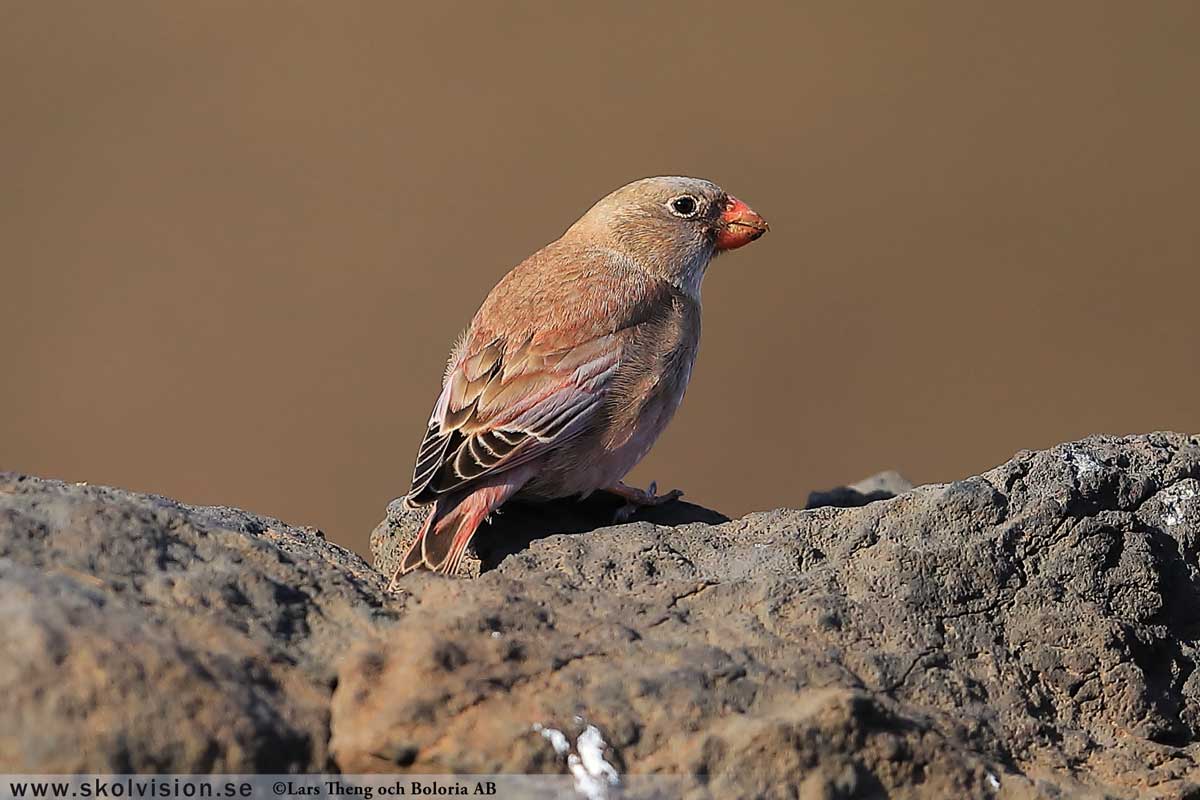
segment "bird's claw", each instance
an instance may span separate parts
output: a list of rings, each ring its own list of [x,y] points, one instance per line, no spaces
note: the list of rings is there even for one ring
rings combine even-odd
[[[614,523],[625,523],[641,508],[661,505],[675,500],[683,496],[683,491],[676,489],[661,495],[657,494],[657,482],[653,480],[645,491],[620,483],[609,490],[626,501],[614,514]]]

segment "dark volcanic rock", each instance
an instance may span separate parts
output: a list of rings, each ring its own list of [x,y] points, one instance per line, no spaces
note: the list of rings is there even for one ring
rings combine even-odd
[[[582,533],[611,525],[623,502],[611,494],[599,492],[582,501],[564,500],[535,505],[512,502],[507,504],[479,529],[459,569],[459,577],[477,577],[483,571],[494,568],[505,558],[526,549],[532,542],[552,535]],[[416,537],[429,509],[406,509],[401,498],[389,504],[385,517],[371,534],[370,541],[374,567],[383,574],[391,576],[407,548]],[[674,526],[698,522],[713,524],[727,522],[729,518],[717,512],[685,502],[676,500],[663,505],[639,509],[631,518],[665,526]]]
[[[1125,439],[1098,437],[1040,453],[1027,452],[983,476],[914,491],[862,507],[770,512],[719,525],[657,526],[647,523],[542,539],[471,583],[415,574],[401,585],[416,601],[387,641],[364,645],[343,670],[333,709],[333,751],[345,769],[389,769],[376,755],[401,753],[405,764],[420,770],[538,770],[554,762],[531,723],[569,730],[576,716],[598,725],[628,770],[702,773],[719,794],[781,794],[780,787],[801,784],[825,790],[951,796],[1040,793],[1039,779],[1066,790],[1076,781],[1120,791],[1182,792],[1195,780],[1200,687],[1196,672],[1199,596],[1200,441],[1163,434]]]
[[[564,747],[605,757],[620,773],[692,774],[697,795],[785,797],[1200,797],[1200,652],[1200,439],[1175,433],[1122,438],[1095,437],[1042,452],[1025,452],[983,476],[914,490],[861,507],[771,511],[717,524],[687,519],[704,511],[677,503],[653,510],[661,524],[648,521],[588,530],[611,511],[588,506],[511,509],[481,538],[476,580],[408,575],[395,598],[382,597],[383,577],[313,534],[229,510],[187,508],[158,498],[16,478],[0,486],[0,608],[17,654],[0,662],[0,691],[13,698],[0,711],[0,765],[9,771],[49,771],[54,768],[143,769],[339,768],[345,771],[564,771]],[[393,508],[372,539],[378,565],[386,568],[421,519]],[[123,725],[124,736],[105,738],[103,725]],[[83,754],[67,763],[64,741]]]
[[[890,499],[913,488],[913,484],[895,471],[889,470],[876,474],[854,484],[823,491],[810,492],[806,508],[811,509],[829,506],[840,507],[856,507],[880,500]]]
[[[232,509],[188,507],[162,497],[0,474],[0,630],[4,630],[4,654],[0,666],[0,770],[7,772],[292,771],[325,769],[328,763],[328,709],[336,658],[350,644],[396,614],[382,593],[383,579],[354,554],[323,539],[319,533]]]

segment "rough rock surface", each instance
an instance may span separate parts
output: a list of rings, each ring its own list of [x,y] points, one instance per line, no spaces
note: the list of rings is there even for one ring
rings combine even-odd
[[[557,534],[586,533],[611,524],[624,502],[607,493],[596,493],[583,502],[561,501],[538,505],[526,505],[514,502],[507,504],[480,528],[457,573],[461,577],[478,577],[483,571],[493,569],[505,558],[526,549],[533,541]],[[371,534],[370,543],[374,566],[381,573],[391,576],[407,548],[415,539],[428,512],[428,508],[406,509],[401,498],[389,503],[385,517]],[[674,526],[698,522],[713,524],[728,522],[729,517],[681,500],[664,505],[639,509],[632,519],[664,526]]]
[[[313,533],[227,509],[189,508],[155,497],[14,477],[0,482],[0,619],[8,636],[1,671],[0,764],[6,771],[100,770],[317,769],[441,772],[564,771],[556,744],[597,747],[621,774],[657,772],[696,775],[695,792],[751,797],[1200,797],[1200,437],[1157,434],[1090,439],[1016,457],[983,475],[859,506],[774,511],[725,522],[690,521],[704,510],[679,506],[656,509],[659,519],[590,530],[605,509],[513,509],[481,537],[476,580],[408,575],[394,598],[385,596],[383,576]],[[384,568],[421,519],[394,506],[372,540],[377,563]]]
[[[809,509],[831,506],[842,507],[856,507],[880,500],[890,499],[912,489],[915,485],[894,470],[889,470],[876,474],[851,485],[824,491],[810,492],[806,506]]]
[[[190,507],[165,498],[0,473],[0,625],[4,638],[0,673],[0,772],[167,772],[324,770],[328,762],[328,713],[336,660],[346,647],[396,616],[383,597],[383,579],[356,555],[323,539],[319,533],[232,509]]]

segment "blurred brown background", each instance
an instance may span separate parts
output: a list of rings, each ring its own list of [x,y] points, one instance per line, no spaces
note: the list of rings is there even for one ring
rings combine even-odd
[[[34,2],[0,3],[0,270],[0,339],[5,346],[0,414],[0,467],[165,493],[192,502],[234,504],[318,527],[360,551],[389,499],[403,493],[449,345],[494,281],[612,188],[645,174],[694,174],[717,180],[772,221],[769,237],[715,264],[706,282],[705,342],[690,393],[675,424],[632,478],[685,489],[690,499],[732,513],[804,502],[807,493],[893,466],[917,481],[952,479],[993,466],[1015,451],[1097,432],[1200,429],[1197,299],[1200,288],[1200,46],[1200,3],[842,3],[600,3]]]

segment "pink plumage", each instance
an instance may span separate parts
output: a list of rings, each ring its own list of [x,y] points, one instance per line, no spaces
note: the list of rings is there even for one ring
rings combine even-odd
[[[479,524],[494,510],[514,496],[538,501],[611,490],[633,505],[657,504],[678,496],[678,491],[659,497],[626,486],[619,481],[643,458],[677,410],[689,381],[700,338],[700,285],[714,254],[741,246],[766,233],[767,223],[747,206],[708,181],[677,176],[638,180],[603,198],[562,236],[518,265],[491,291],[453,352],[419,452],[407,504],[434,506],[420,534],[404,557],[395,577],[420,567],[453,574]]]

